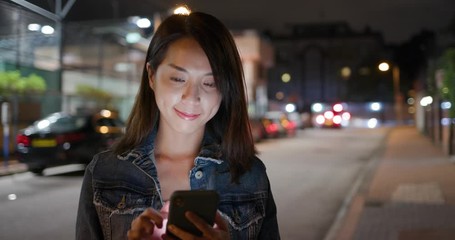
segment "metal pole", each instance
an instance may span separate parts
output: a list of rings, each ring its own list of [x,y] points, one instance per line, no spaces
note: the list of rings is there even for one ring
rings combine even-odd
[[[399,67],[394,64],[392,71],[393,77],[394,98],[394,106],[396,117],[396,124],[401,124],[403,119],[402,120],[403,104],[403,99],[402,95],[400,91],[400,72]]]
[[[8,168],[9,158],[9,144],[10,140],[9,138],[10,134],[9,123],[9,103],[7,102],[3,102],[1,106],[1,120],[3,127],[3,150],[4,164],[5,168]]]

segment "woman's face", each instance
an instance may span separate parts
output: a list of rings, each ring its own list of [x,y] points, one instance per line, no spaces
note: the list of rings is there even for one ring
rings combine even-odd
[[[149,64],[147,64],[147,69],[149,77],[149,85],[154,91],[157,105],[160,111],[160,127],[166,127],[172,129],[177,132],[187,134],[204,130],[205,125],[218,111],[222,98],[221,94],[217,88],[209,61],[203,50],[197,42],[191,38],[185,38],[176,41],[170,45],[162,62],[154,72]]]

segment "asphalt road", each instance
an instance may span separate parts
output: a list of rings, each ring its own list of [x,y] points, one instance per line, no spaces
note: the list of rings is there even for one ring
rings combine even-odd
[[[284,139],[268,140],[258,144],[259,155],[266,165],[277,205],[279,222],[282,239],[291,240],[295,239],[316,240],[323,240],[332,228],[350,194],[371,164],[377,151],[381,145],[387,129],[344,129],[340,130],[324,129],[309,129],[298,132],[297,137]],[[30,173],[24,173],[7,176],[0,178],[0,239],[16,240],[41,239],[74,239],[76,213],[83,172],[78,165],[62,167],[45,170],[45,176],[38,177]]]

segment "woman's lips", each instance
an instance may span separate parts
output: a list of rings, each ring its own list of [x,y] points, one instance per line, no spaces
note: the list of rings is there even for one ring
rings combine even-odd
[[[182,112],[176,109],[174,109],[179,117],[180,117],[185,120],[193,120],[199,117],[201,115],[199,114],[191,114]]]

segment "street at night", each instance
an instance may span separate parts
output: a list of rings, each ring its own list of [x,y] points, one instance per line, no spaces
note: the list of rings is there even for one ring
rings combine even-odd
[[[314,240],[323,239],[330,230],[340,211],[346,207],[344,202],[349,199],[351,194],[368,171],[374,164],[375,156],[380,148],[388,129],[384,128],[374,129],[352,129],[310,129],[300,130],[296,137],[265,140],[257,144],[260,158],[265,162],[270,179],[278,211],[279,224],[282,239],[299,239]],[[28,172],[11,175],[0,178],[0,209],[2,217],[2,223],[0,229],[0,239],[22,239],[74,239],[77,206],[83,173],[79,164],[45,170],[44,176],[36,176]]]

